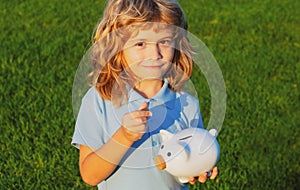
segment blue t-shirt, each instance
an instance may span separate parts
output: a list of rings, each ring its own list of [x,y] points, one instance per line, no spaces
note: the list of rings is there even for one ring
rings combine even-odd
[[[83,98],[77,119],[73,137],[72,144],[78,148],[80,144],[97,149],[107,142],[121,125],[122,118],[125,113],[131,112],[137,110],[144,101],[148,102],[148,109],[152,112],[152,116],[148,120],[148,124],[147,131],[140,140],[136,141],[131,147],[120,163],[118,169],[106,180],[98,184],[99,189],[104,190],[154,190],[184,190],[188,189],[184,184],[180,184],[176,178],[164,171],[157,169],[154,162],[154,157],[157,153],[161,141],[159,132],[162,128],[170,132],[175,133],[185,128],[192,127],[204,128],[197,99],[187,93],[181,92],[173,92],[168,87],[168,83],[166,80],[163,86],[159,92],[152,98],[146,99],[133,89],[128,89],[128,99],[127,103],[119,107],[114,106],[111,101],[104,100],[94,87],[90,88]]]

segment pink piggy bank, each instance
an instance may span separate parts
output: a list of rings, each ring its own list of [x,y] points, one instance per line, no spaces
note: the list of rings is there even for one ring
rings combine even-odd
[[[188,182],[189,178],[193,176],[199,176],[201,173],[210,171],[216,164],[219,158],[220,152],[220,148],[218,143],[216,139],[217,132],[214,128],[208,131],[204,129],[196,128],[188,128],[173,134],[165,130],[161,130],[160,134],[162,138],[162,144],[159,151],[157,156],[155,156],[155,162],[157,167],[161,170],[165,169],[168,172],[174,176],[178,177],[179,181],[182,183]]]

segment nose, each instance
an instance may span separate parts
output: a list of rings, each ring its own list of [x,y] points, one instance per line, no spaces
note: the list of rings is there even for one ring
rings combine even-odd
[[[156,163],[156,167],[161,170],[165,169],[166,167],[166,163],[164,159],[161,155],[158,155],[154,157],[155,163]]]
[[[148,55],[149,59],[157,60],[162,58],[163,57],[161,53],[161,51],[157,43],[150,43],[148,46]]]

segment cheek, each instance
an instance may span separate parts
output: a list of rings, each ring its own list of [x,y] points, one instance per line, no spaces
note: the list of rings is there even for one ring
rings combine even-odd
[[[174,50],[172,49],[168,49],[170,50],[164,50],[166,51],[162,52],[163,54],[164,60],[170,62],[172,62],[174,55]]]
[[[136,53],[129,50],[125,50],[123,56],[124,56],[124,60],[125,60],[128,66],[129,66],[135,63],[141,59],[139,55]]]

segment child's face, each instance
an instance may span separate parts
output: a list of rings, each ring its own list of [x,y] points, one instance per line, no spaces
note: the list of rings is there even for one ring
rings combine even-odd
[[[169,30],[165,29],[161,29],[157,31],[152,28],[146,30],[142,30],[135,36],[129,38],[125,45],[123,53],[124,58],[131,72],[143,80],[146,79],[157,80],[157,79],[161,80],[172,64],[172,60],[174,55],[174,48],[173,33]]]

